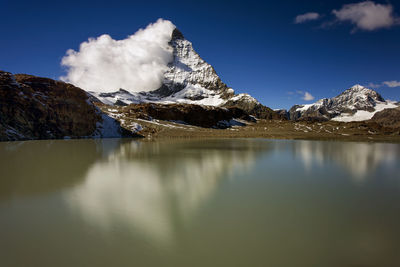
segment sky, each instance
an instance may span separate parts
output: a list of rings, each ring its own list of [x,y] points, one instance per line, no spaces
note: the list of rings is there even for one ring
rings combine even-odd
[[[313,102],[321,98],[335,96],[355,84],[373,87],[387,99],[400,100],[400,1],[292,1],[288,0],[274,1],[157,1],[74,1],[18,1],[0,0],[0,69],[14,73],[24,73],[57,79],[66,75],[66,67],[60,64],[69,49],[78,50],[81,43],[105,34],[116,40],[124,39],[161,18],[171,21],[193,45],[202,58],[211,64],[224,82],[238,93],[249,93],[265,105],[274,108],[289,108],[293,105]]]

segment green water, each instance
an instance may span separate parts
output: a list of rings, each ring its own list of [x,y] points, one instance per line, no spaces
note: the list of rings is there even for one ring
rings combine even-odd
[[[132,140],[94,140],[37,141],[0,143],[0,266],[54,267],[61,266],[145,266],[186,266],[284,266],[400,266],[400,144],[384,144],[301,141],[276,141],[256,139],[143,142]]]

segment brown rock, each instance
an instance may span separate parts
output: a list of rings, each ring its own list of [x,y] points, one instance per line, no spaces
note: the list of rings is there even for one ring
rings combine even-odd
[[[0,140],[46,139],[52,138],[77,137],[88,136],[94,133],[97,122],[101,121],[101,117],[96,108],[88,99],[87,93],[81,89],[67,83],[46,78],[42,78],[23,74],[12,75],[11,73],[0,71]]]
[[[396,108],[385,109],[375,114],[370,121],[375,122],[382,126],[394,128],[400,128],[400,107]]]
[[[223,128],[227,127],[219,123],[222,121],[229,121],[235,118],[250,121],[254,119],[244,111],[236,107],[224,108],[219,107],[205,106],[186,104],[162,104],[146,103],[144,104],[133,104],[123,107],[118,107],[118,113],[122,115],[126,119],[132,119],[136,118],[148,120],[155,119],[169,121],[180,121],[191,125],[209,128],[216,127]],[[105,104],[97,104],[101,107]],[[108,107],[103,107],[105,111]]]

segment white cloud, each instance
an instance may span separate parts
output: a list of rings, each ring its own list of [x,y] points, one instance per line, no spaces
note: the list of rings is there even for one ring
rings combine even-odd
[[[307,13],[296,16],[295,20],[294,20],[296,24],[298,24],[313,20],[316,20],[320,18],[320,15],[318,13],[314,12],[310,12],[308,13]]]
[[[382,86],[382,84],[378,84],[374,83],[370,82],[372,83],[369,83],[365,86],[368,88],[378,88]]]
[[[386,86],[392,88],[396,87],[400,87],[400,81],[392,80],[394,81],[385,81],[381,83],[371,83],[367,84],[366,88],[367,87],[372,88],[378,88]]]
[[[306,101],[310,101],[315,99],[316,98],[309,93],[310,92],[299,90],[294,91],[296,92],[290,91],[286,93],[289,95],[296,95],[300,97],[301,97],[301,99]]]
[[[376,30],[382,28],[388,28],[399,23],[398,18],[395,17],[393,13],[393,6],[389,4],[377,4],[372,1],[364,1],[364,2],[349,4],[344,5],[340,10],[333,10],[332,12],[336,17],[340,21],[348,21],[355,25],[355,30],[358,29],[369,31]]]
[[[306,101],[310,101],[315,99],[316,98],[309,93],[310,92],[305,92],[303,97],[301,98]]]
[[[387,86],[392,88],[396,87],[400,87],[400,81],[386,81],[382,83]]]
[[[89,91],[104,92],[111,92],[122,88],[132,92],[144,91],[148,91],[156,89],[160,87],[162,83],[164,73],[167,69],[167,65],[172,59],[172,49],[168,44],[175,26],[168,20],[159,19],[156,23],[148,25],[145,29],[140,29],[134,34],[122,40],[114,40],[109,35],[105,34],[95,38],[90,38],[88,41],[81,43],[79,51],[69,50],[63,58],[61,64],[67,67],[67,75],[60,78],[63,80]]]

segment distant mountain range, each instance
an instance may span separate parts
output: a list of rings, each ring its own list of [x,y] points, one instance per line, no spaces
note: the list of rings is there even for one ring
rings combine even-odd
[[[385,109],[398,107],[400,104],[392,101],[386,101],[380,94],[375,91],[359,85],[354,85],[354,86],[346,90],[338,96],[331,98],[324,98],[312,104],[302,105],[295,105],[287,112],[286,116],[292,120],[317,120],[321,121],[326,120],[330,120],[346,122],[355,121],[363,121],[371,119],[374,115],[376,113]]]

